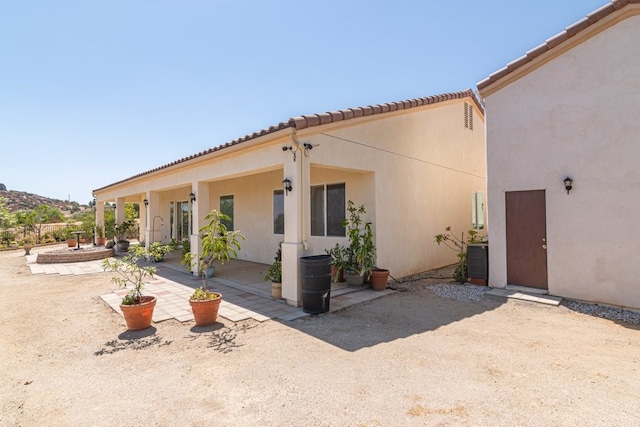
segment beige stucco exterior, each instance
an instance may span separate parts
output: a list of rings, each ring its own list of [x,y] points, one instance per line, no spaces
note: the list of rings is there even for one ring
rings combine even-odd
[[[487,120],[488,196],[490,236],[490,285],[497,288],[507,286],[507,263],[505,225],[505,193],[509,191],[546,190],[548,290],[552,295],[639,309],[640,301],[637,280],[640,274],[634,235],[640,224],[640,172],[637,165],[640,158],[640,120],[638,116],[640,93],[640,5],[629,5],[588,27],[584,32],[498,82],[479,91],[485,100]],[[573,188],[568,195],[562,181],[567,175],[574,179]]]
[[[199,229],[203,217],[212,209],[218,209],[220,196],[234,195],[234,225],[246,237],[238,258],[263,263],[271,263],[279,242],[283,242],[283,296],[291,305],[301,304],[298,270],[298,257],[322,254],[337,243],[347,244],[347,238],[310,236],[310,185],[345,183],[346,199],[367,208],[366,220],[372,221],[377,254],[377,265],[389,269],[395,278],[454,263],[456,254],[435,244],[433,236],[449,226],[460,232],[471,229],[471,199],[474,192],[486,192],[486,169],[484,116],[475,99],[470,96],[405,109],[297,129],[292,126],[140,175],[94,191],[98,204],[115,201],[118,211],[124,201],[141,203],[145,198],[150,202],[147,209],[141,204],[141,228],[146,242],[170,239],[169,202],[188,201],[191,191],[197,196],[193,206],[193,230]],[[273,191],[281,188],[284,177],[291,179],[293,189],[285,197],[285,235],[274,235],[273,230]],[[474,130],[465,127],[464,103],[474,108]],[[197,247],[198,232],[191,235],[192,248]],[[282,151],[285,146],[291,146],[293,150]],[[311,144],[312,148],[304,149],[304,144]]]

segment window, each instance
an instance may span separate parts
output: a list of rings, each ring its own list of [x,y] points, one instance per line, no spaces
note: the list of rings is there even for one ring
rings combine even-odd
[[[464,116],[465,128],[467,128],[471,130],[473,130],[473,106],[466,102],[464,104]]]
[[[480,230],[484,229],[484,197],[482,192],[474,192],[472,196],[472,228],[476,230]]]
[[[274,234],[284,234],[284,190],[275,190],[273,193],[273,230]]]
[[[340,184],[320,185],[311,187],[311,235],[316,236],[333,236],[344,237],[346,233],[342,223],[345,219],[345,183]]]
[[[220,196],[220,212],[232,218],[228,221],[224,220],[222,222],[230,231],[234,230],[234,198],[233,194],[228,196]]]

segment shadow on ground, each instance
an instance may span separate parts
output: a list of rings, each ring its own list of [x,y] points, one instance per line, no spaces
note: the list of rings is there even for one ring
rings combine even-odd
[[[428,289],[422,290],[409,290],[348,308],[338,312],[307,317],[293,322],[283,322],[286,326],[291,327],[337,347],[350,352],[434,330],[439,328],[495,309],[503,304],[503,300],[485,298],[478,302],[467,302],[439,297]]]

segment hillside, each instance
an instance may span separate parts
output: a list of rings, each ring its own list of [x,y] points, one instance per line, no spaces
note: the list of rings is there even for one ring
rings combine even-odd
[[[6,205],[10,212],[14,212],[22,210],[31,210],[41,204],[45,204],[57,208],[65,214],[78,210],[79,205],[75,202],[70,202],[46,197],[26,192],[0,189],[0,198],[4,198],[8,201]]]

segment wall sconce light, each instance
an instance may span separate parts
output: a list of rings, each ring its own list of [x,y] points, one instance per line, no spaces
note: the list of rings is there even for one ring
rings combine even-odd
[[[293,155],[293,159],[295,163],[296,159],[296,150],[291,146],[284,146],[283,145],[282,150],[286,152],[287,151],[291,151]]]
[[[148,199],[145,198],[143,201],[144,204],[147,208],[149,204],[149,203]]]
[[[564,180],[563,183],[564,181],[565,188],[567,192],[567,194],[569,194],[572,188],[572,182],[573,182],[572,178],[571,178],[567,176]]]
[[[189,194],[190,200],[192,203],[196,201],[196,195],[192,192]]]
[[[288,196],[288,192],[292,191],[292,187],[291,182],[288,178],[285,178],[282,182],[284,190]]]

